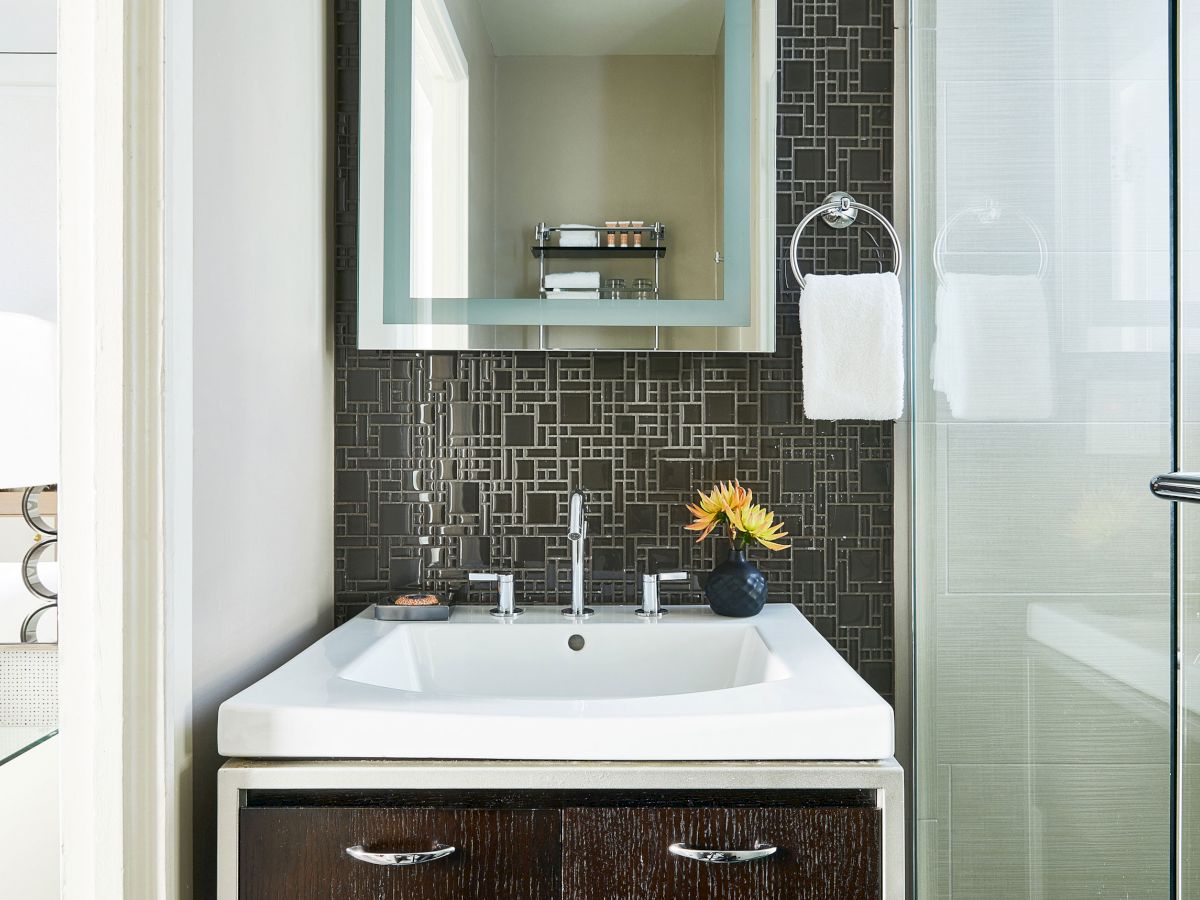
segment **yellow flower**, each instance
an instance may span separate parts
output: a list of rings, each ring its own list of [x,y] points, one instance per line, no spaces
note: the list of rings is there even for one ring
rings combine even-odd
[[[701,532],[696,542],[703,541],[718,525],[730,522],[731,513],[750,504],[753,492],[742,487],[738,481],[717,483],[709,494],[699,491],[699,504],[688,504],[687,509],[695,516],[695,521],[684,527],[688,530]]]
[[[730,528],[745,542],[754,541],[772,551],[786,549],[788,545],[779,543],[779,539],[786,537],[787,533],[782,530],[782,523],[775,523],[774,514],[759,504],[750,504],[735,510],[731,510],[729,516]]]

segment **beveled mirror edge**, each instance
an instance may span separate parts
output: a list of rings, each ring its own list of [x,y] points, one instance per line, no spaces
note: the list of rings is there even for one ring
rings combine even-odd
[[[384,192],[363,186],[383,182],[386,34],[384,15],[387,0],[361,0],[358,231],[358,348],[364,350],[523,350],[690,352],[740,352],[769,353],[775,351],[775,295],[776,253],[775,166],[777,75],[776,6],[774,0],[754,0],[753,107],[751,214],[750,325],[738,327],[712,326],[695,327],[677,326],[591,327],[587,329],[606,338],[575,347],[554,337],[567,326],[482,326],[386,324],[383,319]]]

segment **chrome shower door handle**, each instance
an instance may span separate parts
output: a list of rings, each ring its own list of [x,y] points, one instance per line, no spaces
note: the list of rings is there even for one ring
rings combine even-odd
[[[1200,502],[1200,472],[1174,472],[1159,475],[1152,479],[1150,486],[1151,492],[1156,496],[1167,500],[1183,502]]]
[[[377,853],[367,852],[362,845],[356,845],[345,849],[346,853],[354,859],[373,865],[403,867],[423,864],[445,858],[456,852],[456,847],[435,843],[433,850],[425,851],[386,853]]]
[[[776,853],[778,848],[773,845],[759,841],[754,844],[754,849],[738,850],[704,849],[692,847],[684,843],[672,843],[668,848],[669,853],[676,856],[706,863],[727,864],[750,862],[768,857]]]

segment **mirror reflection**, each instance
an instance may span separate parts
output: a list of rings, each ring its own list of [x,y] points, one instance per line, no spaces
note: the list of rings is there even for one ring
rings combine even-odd
[[[412,0],[409,132],[409,296],[416,298],[518,298],[564,300],[720,300],[724,295],[722,256],[724,230],[726,33],[724,0],[605,0],[558,0]]]

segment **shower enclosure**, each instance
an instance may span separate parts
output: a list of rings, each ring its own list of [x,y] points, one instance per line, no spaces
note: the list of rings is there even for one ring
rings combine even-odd
[[[1148,484],[1159,473],[1200,468],[1200,268],[1197,264],[1200,9],[1171,0],[910,0],[912,405],[913,823],[915,897],[966,900],[1200,897],[1200,507],[1154,498]]]

